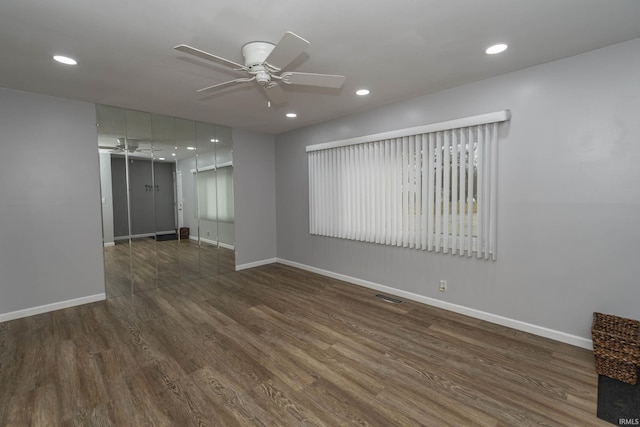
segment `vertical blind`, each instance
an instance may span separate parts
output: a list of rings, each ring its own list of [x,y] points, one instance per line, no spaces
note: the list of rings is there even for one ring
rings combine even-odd
[[[232,177],[233,171],[232,165],[215,169],[202,169],[197,172],[197,176],[194,174],[198,194],[196,210],[198,218],[207,220],[229,222],[234,222],[233,195],[233,181]]]
[[[497,196],[498,122],[509,119],[509,111],[480,116],[400,131],[308,147],[310,227],[310,234],[461,255],[495,260],[497,253]]]

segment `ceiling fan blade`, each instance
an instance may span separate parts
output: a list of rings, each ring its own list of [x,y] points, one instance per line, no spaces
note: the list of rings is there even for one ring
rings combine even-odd
[[[221,88],[239,83],[243,83],[250,82],[254,80],[255,80],[255,76],[251,78],[240,78],[225,82],[217,84],[200,89],[199,88],[196,92],[200,93],[203,92],[209,92],[214,91]]]
[[[246,66],[240,64],[226,59],[209,53],[187,45],[181,44],[182,45],[175,46],[174,49],[203,59],[219,63],[226,66],[239,70],[249,70]]]
[[[281,86],[277,85],[272,85],[274,86],[264,88],[264,92],[266,95],[269,101],[272,105],[279,105],[283,104],[287,102],[286,94],[285,93]]]
[[[288,84],[335,88],[341,88],[345,80],[345,76],[324,74],[293,72],[286,72],[281,75],[282,81]]]
[[[109,152],[110,153],[122,153],[125,151],[121,148],[112,146],[100,146],[98,147],[100,150],[104,150]]]
[[[268,65],[280,71],[290,63],[303,52],[305,51],[310,44],[308,41],[291,32],[286,32],[284,35],[265,60]]]

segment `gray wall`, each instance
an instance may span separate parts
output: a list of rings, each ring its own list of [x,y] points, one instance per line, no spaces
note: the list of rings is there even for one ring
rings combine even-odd
[[[277,253],[279,258],[384,285],[403,291],[512,319],[589,340],[592,311],[601,311],[639,319],[640,267],[636,245],[640,238],[640,95],[640,39],[581,55],[542,65],[284,134],[276,137]],[[308,187],[306,145],[448,120],[510,108],[513,117],[500,144],[498,261],[492,262],[308,235]],[[438,280],[448,280],[448,293],[438,293]]]
[[[236,256],[236,265],[240,266],[274,259],[276,255],[276,225],[274,137],[233,128],[234,193]]]
[[[227,222],[219,221],[217,228],[218,235],[217,239],[220,244],[228,248],[235,247],[235,222]]]
[[[96,145],[95,108],[93,104],[44,96],[0,88],[0,320],[16,317],[16,311],[32,309],[29,314],[37,312],[37,308],[51,304],[59,307],[73,300],[85,301],[104,298],[104,277],[102,247],[99,162]]]

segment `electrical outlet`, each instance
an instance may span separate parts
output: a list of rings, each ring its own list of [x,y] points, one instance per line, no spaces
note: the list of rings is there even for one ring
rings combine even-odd
[[[447,281],[445,280],[440,280],[439,284],[439,288],[440,292],[445,292],[447,289]]]

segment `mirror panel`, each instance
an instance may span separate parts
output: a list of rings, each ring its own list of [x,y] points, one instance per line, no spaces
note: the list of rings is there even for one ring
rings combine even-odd
[[[183,282],[200,278],[198,235],[198,228],[196,214],[195,171],[196,167],[196,129],[194,121],[176,118],[175,124],[176,132],[176,145],[174,146],[177,164],[176,177],[177,186],[179,242],[180,260],[180,278]]]
[[[129,212],[131,236],[131,263],[134,293],[157,287],[156,262],[155,219],[155,194],[158,189],[154,179],[152,153],[151,114],[137,111],[125,110],[126,124],[126,160],[129,189]]]
[[[233,188],[233,161],[232,138],[232,129],[229,127],[216,125],[216,149],[217,183],[218,225],[218,270],[219,274],[235,271],[235,230]]]
[[[197,149],[196,172],[197,201],[196,206],[199,233],[200,261],[200,277],[210,277],[218,274],[218,266],[217,245],[218,241],[217,220],[217,197],[216,176],[215,125],[196,121],[196,145]]]
[[[167,116],[152,114],[151,119],[153,170],[155,190],[154,195],[155,234],[156,246],[157,285],[160,287],[178,283],[180,279],[176,192],[176,168],[175,151],[176,138],[175,131],[175,118]]]
[[[125,113],[124,109],[100,105],[96,105],[96,113],[100,167],[102,212],[103,218],[103,235],[105,270],[105,291],[108,298],[132,293],[131,258],[127,189],[126,178],[126,151],[118,147],[120,143],[119,138],[126,136]],[[123,160],[112,162],[115,155],[121,155]]]

